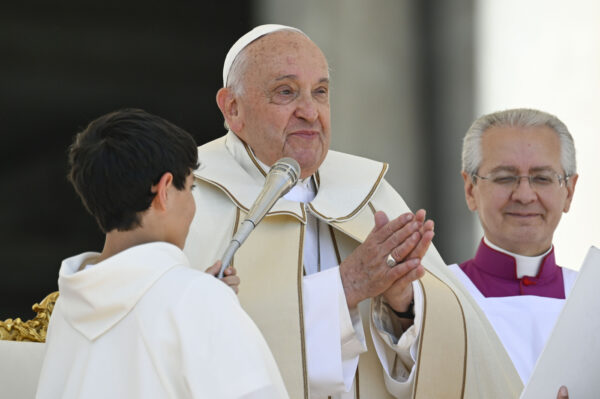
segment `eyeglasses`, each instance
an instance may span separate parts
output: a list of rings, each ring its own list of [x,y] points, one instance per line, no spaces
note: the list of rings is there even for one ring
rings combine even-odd
[[[550,191],[554,189],[559,188],[566,184],[570,176],[566,175],[562,176],[554,172],[548,171],[550,172],[542,172],[532,175],[516,175],[508,174],[505,172],[491,173],[486,176],[480,176],[476,174],[472,174],[473,181],[476,182],[476,178],[488,181],[496,187],[509,191],[514,191],[519,185],[522,179],[526,178],[529,182],[530,187],[535,191],[539,193],[540,192]]]

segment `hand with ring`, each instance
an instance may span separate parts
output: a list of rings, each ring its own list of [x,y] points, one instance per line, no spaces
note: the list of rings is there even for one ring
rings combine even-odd
[[[419,264],[416,268],[409,273],[395,281],[383,294],[384,299],[393,310],[401,313],[407,310],[413,298],[412,282],[424,275],[424,268],[420,263],[431,243],[434,235],[434,222],[431,220],[425,220],[426,212],[422,209],[415,212],[415,219],[420,225],[418,233],[418,239],[411,252],[403,259],[418,260]],[[396,261],[392,254],[392,261]]]
[[[402,215],[390,222],[385,212],[376,212],[375,217],[375,226],[364,242],[355,249],[340,265],[340,273],[348,306],[351,310],[361,301],[381,294],[400,278],[408,274],[420,265],[420,259],[408,260],[407,256],[418,247],[420,235],[419,231],[423,223],[418,221],[418,217],[409,212]],[[388,266],[388,255],[392,256],[392,260],[401,260],[401,263],[392,267]]]

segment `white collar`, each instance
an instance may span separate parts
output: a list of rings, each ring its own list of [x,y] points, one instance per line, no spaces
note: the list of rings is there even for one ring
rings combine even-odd
[[[521,278],[524,276],[534,277],[538,275],[539,270],[544,258],[549,254],[552,249],[552,245],[548,250],[542,254],[537,256],[526,256],[514,253],[506,250],[494,244],[484,236],[484,240],[485,244],[495,250],[506,254],[511,256],[515,259],[516,267],[517,278]]]
[[[315,198],[316,194],[316,190],[312,182],[312,176],[307,178],[298,180],[295,186],[291,188],[289,192],[285,194],[283,198],[292,201],[305,203],[309,203]],[[258,164],[266,175],[271,168],[264,163],[255,155],[253,150],[249,148],[252,153],[256,158]]]

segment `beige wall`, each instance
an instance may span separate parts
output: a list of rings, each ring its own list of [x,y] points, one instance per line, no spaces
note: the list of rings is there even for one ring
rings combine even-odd
[[[477,29],[477,113],[481,114],[501,109],[516,107],[529,107],[538,108],[557,115],[568,127],[574,137],[577,153],[579,178],[571,210],[563,216],[554,238],[557,260],[562,265],[578,269],[590,245],[600,246],[600,120],[598,116],[600,112],[600,3],[594,0],[524,0],[478,0],[477,5],[478,24]]]

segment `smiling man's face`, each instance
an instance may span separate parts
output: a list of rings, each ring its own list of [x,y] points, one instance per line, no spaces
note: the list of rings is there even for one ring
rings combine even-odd
[[[528,179],[522,178],[517,186],[513,188],[495,184],[490,180],[476,179],[475,185],[472,178],[463,172],[467,204],[471,210],[477,211],[486,237],[493,243],[509,251],[523,255],[533,256],[543,253],[551,247],[553,235],[563,213],[568,211],[572,199],[577,176],[570,178],[567,184],[558,184],[542,188],[530,187]],[[561,152],[560,141],[557,135],[551,128],[544,126],[526,128],[493,126],[483,133],[481,144],[482,161],[477,174],[482,177],[496,174],[520,176],[542,174],[557,174],[564,177],[564,171],[561,164]]]
[[[237,119],[229,124],[231,129],[250,146],[258,158],[267,165],[271,165],[282,157],[292,157],[300,163],[303,178],[312,175],[318,168],[326,156],[330,142],[329,74],[327,61],[319,48],[307,37],[296,32],[281,31],[266,35],[247,47],[248,55],[242,80],[243,92],[235,98]]]

